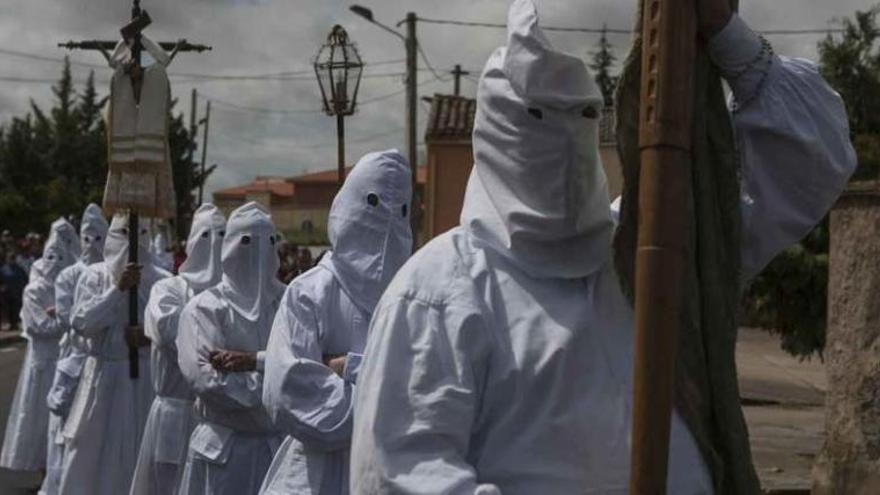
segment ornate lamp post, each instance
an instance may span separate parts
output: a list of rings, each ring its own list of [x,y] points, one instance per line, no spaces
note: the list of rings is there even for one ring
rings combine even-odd
[[[336,116],[337,120],[338,154],[338,180],[340,188],[344,181],[345,173],[344,117],[352,115],[356,108],[356,101],[364,64],[355,45],[351,43],[345,30],[339,25],[335,25],[328,36],[326,43],[320,49],[314,63],[314,67],[320,88],[325,112],[331,116]]]

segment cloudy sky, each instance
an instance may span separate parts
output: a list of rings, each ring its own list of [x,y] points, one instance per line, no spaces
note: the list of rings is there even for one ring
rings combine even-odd
[[[146,32],[154,41],[182,39],[213,45],[212,53],[179,55],[170,68],[174,96],[179,97],[178,109],[188,112],[191,88],[200,91],[199,112],[203,112],[206,99],[212,100],[208,162],[220,165],[209,183],[209,191],[245,182],[257,175],[290,175],[335,167],[335,120],[320,113],[320,95],[311,68],[312,60],[333,24],[342,24],[357,44],[367,65],[361,91],[359,112],[347,121],[348,155],[350,162],[369,150],[393,147],[404,148],[403,45],[398,39],[349,12],[350,0],[141,0],[155,22]],[[44,106],[51,103],[50,82],[58,77],[62,52],[55,44],[70,39],[112,39],[129,16],[130,0],[0,0],[0,123],[27,112],[29,98]],[[447,73],[456,63],[476,73],[461,83],[464,95],[475,94],[475,78],[492,49],[504,43],[504,30],[420,23],[418,36],[429,61],[443,77],[438,80],[421,58],[419,96],[453,92]],[[742,15],[756,30],[827,28],[836,19],[867,8],[878,0],[743,0]],[[411,11],[426,19],[445,19],[502,23],[510,0],[356,0],[373,9],[376,19],[393,25]],[[632,25],[637,0],[536,0],[544,26],[627,28]],[[770,37],[779,53],[813,58],[819,35]],[[597,36],[581,33],[550,33],[551,40],[564,50],[586,57],[597,41]],[[92,64],[102,64],[103,58],[95,52],[72,52],[76,80],[84,80]],[[611,36],[618,58],[622,58],[629,46],[628,35]],[[106,92],[109,69],[96,68],[99,89]],[[427,117],[427,106],[423,102],[418,110],[421,126]],[[214,76],[257,76],[249,79],[219,78]]]

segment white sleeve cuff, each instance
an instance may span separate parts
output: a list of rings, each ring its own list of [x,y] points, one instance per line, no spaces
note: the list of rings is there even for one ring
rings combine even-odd
[[[256,354],[256,369],[261,372],[264,371],[265,367],[265,361],[266,351],[258,351]]]
[[[759,90],[761,83],[766,76],[773,63],[773,55],[772,51],[764,49],[761,37],[751,30],[739,16],[734,13],[726,26],[710,40],[708,46],[710,56],[721,72],[722,76],[730,85],[737,100],[742,101],[750,98],[754,92]]]

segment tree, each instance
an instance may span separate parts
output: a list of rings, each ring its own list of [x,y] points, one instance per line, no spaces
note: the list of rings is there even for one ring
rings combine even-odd
[[[597,48],[591,55],[592,61],[589,65],[590,69],[595,73],[595,79],[604,98],[606,107],[613,107],[613,101],[614,93],[617,83],[617,77],[611,75],[611,71],[617,59],[613,52],[613,47],[607,37],[607,26],[603,25]]]
[[[94,84],[94,75],[90,74],[82,92],[77,93],[71,74],[69,63],[65,61],[60,79],[53,87],[54,101],[50,110],[45,111],[33,102],[27,115],[14,118],[0,129],[0,213],[1,227],[20,235],[30,231],[45,232],[52,221],[60,216],[79,215],[89,202],[101,203],[107,170],[107,148],[106,127],[101,113],[107,99],[99,96]],[[194,207],[192,194],[214,169],[209,170],[202,176],[187,155],[190,138],[180,115],[171,115],[169,108],[169,143],[179,214],[186,220]],[[185,179],[187,173],[191,175],[188,192]]]
[[[750,285],[746,294],[745,304],[750,323],[769,329],[781,336],[783,349],[799,357],[806,358],[816,354],[821,356],[825,343],[827,300],[829,226],[827,218],[805,239],[776,258]],[[854,18],[843,20],[844,32],[841,37],[828,36],[819,43],[820,69],[823,76],[841,95],[847,108],[851,133],[860,164],[852,180],[877,179],[880,168],[880,47],[880,30],[877,23],[880,5],[864,12],[856,12]]]
[[[203,176],[200,169],[200,163],[194,159],[196,146],[194,140],[183,120],[183,113],[170,118],[169,133],[169,145],[173,167],[173,177],[177,207],[177,218],[175,224],[175,229],[178,239],[186,239],[188,234],[193,212],[198,207],[195,193],[198,189],[207,179],[214,170],[216,166],[207,167]],[[172,104],[172,110],[176,103],[176,99]],[[189,153],[191,145],[193,152]]]

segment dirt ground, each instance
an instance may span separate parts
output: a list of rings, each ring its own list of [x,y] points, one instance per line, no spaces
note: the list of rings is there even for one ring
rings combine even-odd
[[[749,427],[753,456],[763,488],[768,492],[782,494],[809,493],[811,465],[824,440],[824,397],[827,386],[823,363],[817,358],[801,362],[782,351],[777,338],[765,332],[753,329],[741,329],[737,346],[737,359],[740,386],[746,419]]]

